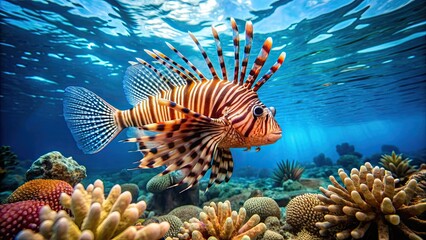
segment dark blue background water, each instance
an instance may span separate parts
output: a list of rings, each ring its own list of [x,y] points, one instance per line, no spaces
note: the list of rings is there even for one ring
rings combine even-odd
[[[426,75],[425,60],[426,10],[424,1],[325,1],[251,1],[247,0],[229,1],[212,0],[204,1],[95,1],[73,0],[69,1],[0,1],[1,90],[0,94],[1,120],[1,145],[10,145],[20,158],[34,160],[46,152],[57,150],[92,169],[117,169],[134,167],[133,162],[141,158],[140,153],[127,153],[136,146],[117,142],[127,136],[123,133],[98,155],[84,155],[76,146],[62,116],[62,98],[65,87],[73,85],[86,87],[104,98],[117,108],[125,109],[131,106],[126,102],[122,89],[122,79],[129,60],[139,57],[149,60],[143,49],[156,49],[173,56],[163,42],[168,41],[192,60],[204,73],[207,69],[186,31],[191,31],[197,36],[216,64],[215,50],[209,26],[214,25],[219,29],[229,69],[232,65],[232,34],[229,24],[230,16],[236,19],[241,32],[246,20],[253,20],[255,36],[253,55],[256,55],[264,39],[270,36],[275,40],[270,59],[265,65],[272,65],[282,50],[288,54],[283,68],[258,92],[265,105],[276,107],[278,120],[284,131],[284,137],[274,145],[265,147],[258,153],[235,149],[236,167],[251,166],[275,167],[275,162],[286,158],[309,162],[322,151],[334,160],[338,157],[334,146],[343,142],[354,144],[357,151],[367,156],[380,151],[381,144],[395,144],[405,153],[426,148]]]

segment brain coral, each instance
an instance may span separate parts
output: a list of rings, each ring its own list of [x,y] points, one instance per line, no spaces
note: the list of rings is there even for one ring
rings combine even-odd
[[[146,188],[148,192],[155,193],[159,193],[164,191],[170,187],[171,186],[179,182],[179,176],[181,176],[177,173],[173,172],[165,175],[157,175],[155,176],[147,182]]]
[[[254,198],[250,198],[245,201],[243,207],[246,209],[248,218],[255,214],[259,215],[262,222],[268,217],[270,216],[274,216],[278,218],[282,217],[281,216],[281,212],[279,207],[275,200],[271,198],[267,197],[252,197]]]
[[[73,190],[72,186],[66,182],[60,180],[44,179],[35,179],[24,184],[17,189],[8,197],[7,201],[10,203],[28,200],[36,200],[43,201],[50,206],[53,210],[58,211],[63,209],[59,202],[60,195],[63,193],[72,194]]]
[[[316,222],[323,220],[325,213],[315,211],[314,207],[322,203],[317,197],[317,194],[312,194],[308,193],[308,194],[299,195],[291,200],[290,201],[287,206],[286,217],[286,222],[291,225],[295,233],[297,233],[304,229],[313,235],[318,235],[319,229],[315,226]]]
[[[377,226],[377,229],[373,228],[378,235],[378,239],[389,239],[391,235],[394,236],[401,233],[410,239],[421,239],[419,233],[410,228],[410,224],[415,223],[424,225],[424,220],[416,218],[426,211],[426,202],[415,203],[411,202],[412,198],[416,195],[417,183],[414,179],[408,181],[406,185],[400,188],[395,188],[395,180],[389,172],[382,168],[374,167],[367,162],[358,169],[353,168],[349,176],[348,176],[343,169],[339,169],[338,174],[344,185],[339,184],[333,176],[330,176],[330,180],[333,184],[328,186],[328,189],[320,188],[324,195],[317,195],[322,203],[314,208],[316,210],[325,213],[324,222],[319,222],[315,225],[320,228],[321,235],[326,235],[328,230],[332,229],[337,226],[347,226],[344,230],[340,231],[335,235],[337,239],[344,239],[351,238],[358,239],[363,238],[367,231],[372,226]]]
[[[180,229],[183,225],[183,222],[176,216],[168,214],[169,215],[164,215],[156,217],[151,218],[145,221],[144,224],[145,225],[149,225],[147,224],[154,223],[167,222],[170,224],[170,228],[169,229],[165,235],[165,237],[173,237],[177,236],[180,231]]]
[[[45,205],[44,201],[28,200],[14,203],[0,205],[0,239],[13,239],[18,232],[23,229],[27,229],[38,230],[39,222],[39,212],[41,207]]]
[[[26,179],[29,180],[42,178],[43,179],[56,179],[65,181],[74,186],[86,177],[86,168],[83,166],[78,164],[72,157],[66,158],[59,152],[55,151],[43,155],[34,161],[30,169],[26,173]]]
[[[203,211],[200,207],[192,205],[184,205],[174,209],[167,214],[171,215],[175,215],[176,216],[184,222],[194,217],[198,217],[201,212]]]

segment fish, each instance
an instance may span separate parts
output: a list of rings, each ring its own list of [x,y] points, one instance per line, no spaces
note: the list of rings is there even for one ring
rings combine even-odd
[[[130,65],[124,75],[123,86],[127,100],[133,107],[126,110],[119,110],[88,89],[71,85],[65,89],[63,105],[64,118],[79,148],[86,154],[97,153],[115,138],[123,129],[135,127],[144,131],[151,131],[157,134],[133,137],[122,141],[137,143],[138,149],[143,155],[137,168],[149,168],[166,167],[159,175],[163,175],[179,170],[183,177],[175,186],[187,183],[188,189],[199,182],[209,169],[211,170],[208,186],[230,181],[234,166],[231,148],[248,148],[255,147],[258,152],[261,146],[276,143],[282,136],[282,130],[275,118],[276,111],[275,107],[267,107],[260,101],[257,92],[283,64],[287,53],[282,52],[276,61],[264,75],[257,81],[258,76],[269,55],[272,45],[272,38],[268,37],[265,41],[250,70],[247,68],[253,39],[253,24],[248,20],[245,25],[245,45],[240,67],[240,43],[238,27],[235,19],[231,18],[234,52],[234,70],[229,80],[219,35],[215,27],[211,27],[216,47],[222,78],[218,74],[205,50],[195,36],[189,31],[189,35],[197,46],[209,70],[212,77],[208,78],[186,57],[172,45],[166,41],[166,45],[188,66],[186,68],[168,56],[157,50],[143,50],[154,59],[151,63],[139,58],[134,61],[129,61]]]

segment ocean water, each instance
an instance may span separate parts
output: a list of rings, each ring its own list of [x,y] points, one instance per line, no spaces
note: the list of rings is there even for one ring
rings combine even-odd
[[[2,0],[0,4],[0,20],[1,84],[0,93],[1,145],[9,145],[19,158],[33,161],[43,154],[55,150],[72,157],[90,169],[119,169],[136,167],[134,163],[142,157],[138,152],[130,152],[136,145],[118,142],[126,137],[125,131],[100,153],[85,156],[77,147],[63,117],[62,103],[65,87],[70,86],[81,86],[93,91],[117,108],[124,109],[130,108],[122,90],[122,80],[129,61],[137,57],[150,60],[144,49],[156,49],[173,57],[165,42],[171,43],[182,52],[205,73],[207,68],[194,44],[186,32],[190,31],[196,35],[218,68],[215,48],[210,26],[217,26],[230,70],[233,65],[232,33],[229,18],[236,18],[242,39],[245,20],[251,20],[254,25],[254,39],[251,62],[267,37],[273,37],[273,47],[266,66],[270,66],[282,51],[288,53],[284,65],[259,91],[260,99],[268,106],[274,106],[277,110],[276,118],[283,129],[283,138],[274,144],[262,147],[260,152],[233,149],[235,167],[256,166],[274,168],[278,160],[291,159],[310,164],[313,157],[322,152],[334,160],[338,157],[335,146],[344,142],[353,144],[356,150],[367,156],[380,151],[381,144],[397,145],[402,152],[417,152],[426,148],[426,18],[426,6],[422,0],[362,1],[297,0],[271,1],[234,0],[131,1],[127,0],[107,1],[94,0],[20,1]]]

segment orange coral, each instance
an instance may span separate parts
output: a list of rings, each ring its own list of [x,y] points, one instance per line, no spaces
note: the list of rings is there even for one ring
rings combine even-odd
[[[21,186],[12,193],[7,200],[10,204],[11,203],[28,200],[34,200],[43,201],[50,206],[52,210],[58,211],[63,209],[59,202],[59,198],[62,192],[66,193],[71,195],[73,191],[73,187],[66,182],[61,180],[43,179],[35,179],[27,182]]]

